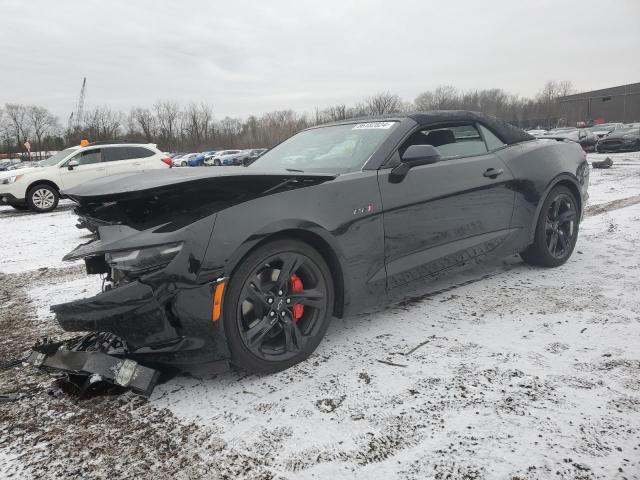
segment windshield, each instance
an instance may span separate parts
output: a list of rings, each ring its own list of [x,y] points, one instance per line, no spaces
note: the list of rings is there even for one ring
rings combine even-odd
[[[59,152],[52,156],[47,159],[43,160],[38,163],[39,166],[49,166],[56,165],[70,154],[78,149],[70,148]]]
[[[298,171],[334,173],[343,173],[359,170],[396,126],[397,122],[390,121],[340,125],[310,129],[297,134],[260,156],[249,168],[274,170],[283,169]]]

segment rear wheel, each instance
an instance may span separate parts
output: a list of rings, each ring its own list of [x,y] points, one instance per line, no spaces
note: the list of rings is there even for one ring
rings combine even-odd
[[[216,159],[213,161],[213,165],[216,166],[221,166],[221,161],[218,159]]]
[[[534,243],[520,254],[524,261],[532,265],[547,267],[555,267],[564,264],[570,257],[577,241],[579,226],[578,220],[579,216],[578,205],[574,195],[567,187],[557,186],[550,192],[543,205],[537,222]]]
[[[325,261],[318,252],[305,243],[294,240],[280,240],[262,246],[248,256],[233,274],[225,298],[223,319],[224,327],[234,364],[250,372],[268,373],[283,370],[306,359],[315,349],[323,338],[331,319],[334,296],[332,277]]]
[[[28,191],[26,200],[29,208],[35,212],[42,213],[53,210],[57,207],[59,199],[59,195],[56,188],[47,184],[37,184]]]

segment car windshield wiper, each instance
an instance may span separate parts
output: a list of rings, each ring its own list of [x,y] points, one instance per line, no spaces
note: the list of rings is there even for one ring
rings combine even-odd
[[[293,172],[305,173],[303,172],[305,171],[297,169],[293,169],[287,168],[286,171]]]

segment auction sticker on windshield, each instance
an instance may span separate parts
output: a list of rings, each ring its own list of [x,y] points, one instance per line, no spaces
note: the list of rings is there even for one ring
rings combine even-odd
[[[362,123],[358,124],[353,127],[353,130],[360,129],[388,129],[392,127],[396,122],[370,122],[368,123]]]

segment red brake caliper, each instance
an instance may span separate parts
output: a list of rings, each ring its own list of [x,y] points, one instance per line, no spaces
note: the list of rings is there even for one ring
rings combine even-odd
[[[298,293],[304,291],[304,286],[302,280],[295,273],[290,276],[290,288],[293,293]],[[300,304],[295,304],[292,308],[292,314],[295,321],[298,321],[303,316],[304,312],[304,305]]]

